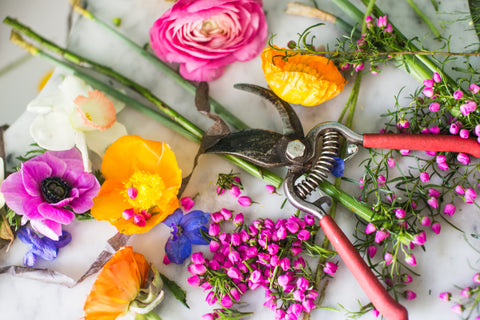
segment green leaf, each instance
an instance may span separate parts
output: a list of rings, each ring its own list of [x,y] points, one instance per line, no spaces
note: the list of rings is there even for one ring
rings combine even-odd
[[[470,11],[472,22],[474,26],[477,35],[478,36],[480,41],[480,0],[468,0],[468,3]]]
[[[164,275],[160,273],[160,275],[164,284],[174,296],[177,300],[178,300],[185,306],[190,309],[190,308],[186,302],[186,292],[172,280],[171,280]]]

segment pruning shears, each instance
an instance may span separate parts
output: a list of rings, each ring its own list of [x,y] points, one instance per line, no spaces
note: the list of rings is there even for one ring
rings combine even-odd
[[[300,120],[290,105],[265,88],[248,84],[236,84],[235,88],[252,92],[269,100],[276,108],[282,120],[283,133],[260,129],[247,129],[229,133],[221,137],[217,137],[204,145],[204,152],[234,155],[247,160],[259,166],[267,168],[284,166],[288,167],[288,172],[284,180],[284,189],[288,200],[295,207],[318,218],[322,229],[343,261],[352,273],[377,310],[389,320],[408,320],[408,311],[391,297],[346,236],[327,212],[332,200],[327,196],[322,196],[316,200],[310,201],[306,199],[319,185],[321,181],[327,179],[339,153],[341,137],[347,142],[346,161],[357,153],[360,146],[371,148],[422,150],[453,152],[465,152],[480,158],[480,145],[474,139],[463,139],[457,136],[445,135],[385,134],[358,134],[340,123],[328,122],[318,124],[305,135]]]

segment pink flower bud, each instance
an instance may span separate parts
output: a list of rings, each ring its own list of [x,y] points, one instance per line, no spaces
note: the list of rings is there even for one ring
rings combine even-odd
[[[469,86],[469,88],[473,94],[475,94],[479,92],[480,91],[480,87],[477,85],[473,83]]]
[[[459,133],[460,137],[464,139],[468,139],[469,137],[469,131],[466,129],[461,129]]]
[[[422,91],[424,95],[424,96],[428,97],[432,97],[434,95],[434,91],[433,88],[429,87],[425,87]]]
[[[183,207],[186,212],[187,210],[187,212],[191,210],[195,203],[193,199],[190,197],[184,197],[180,199],[180,203],[182,207]]]
[[[390,265],[393,261],[393,257],[391,253],[387,252],[384,255],[385,266],[386,265]]]
[[[428,205],[433,208],[435,209],[438,208],[438,202],[437,198],[433,197],[430,197],[427,201]]]
[[[274,186],[270,185],[266,185],[266,189],[268,193],[272,194],[275,193],[276,190]]]
[[[399,209],[395,209],[395,216],[399,219],[403,219],[405,216],[405,210],[402,208],[397,208]]]
[[[462,314],[462,313],[465,309],[466,308],[462,305],[460,304],[456,304],[451,307],[451,311],[452,311],[457,314]]]
[[[376,255],[377,249],[377,247],[373,245],[372,245],[367,248],[367,253],[370,258],[372,258]]]
[[[304,220],[306,224],[310,226],[314,224],[315,222],[315,220],[313,216],[309,214],[307,214],[306,216],[305,214]]]
[[[132,187],[127,189],[127,194],[130,199],[135,200],[138,194],[138,190],[136,188]]]
[[[229,295],[225,294],[225,295],[222,299],[220,303],[223,307],[228,308],[232,307],[233,306],[233,302]]]
[[[425,79],[424,81],[423,79],[423,84],[425,87],[429,87],[430,88],[434,86],[434,81],[431,79]]]
[[[383,185],[386,181],[386,179],[384,175],[380,175],[377,177],[377,181],[379,185],[380,184]]]
[[[301,302],[305,300],[305,294],[304,292],[299,290],[295,290],[293,294],[293,297],[296,301]]]
[[[430,128],[429,127],[429,132],[432,134],[439,134],[440,132],[440,128],[438,126],[434,126]]]
[[[411,151],[406,149],[401,149],[400,152],[400,154],[405,155],[403,156],[409,155]]]
[[[469,203],[470,204],[474,203],[475,198],[477,197],[477,193],[471,188],[468,188],[465,192],[465,203]]]
[[[431,219],[429,217],[423,216],[424,217],[420,217],[420,224],[424,226],[430,226],[431,224]]]
[[[241,194],[241,191],[238,186],[232,186],[232,187],[229,191],[230,195],[231,195],[236,198]]]
[[[304,310],[306,313],[310,313],[312,309],[313,310],[316,307],[315,302],[311,299],[306,299],[306,300],[302,302],[302,306]]]
[[[251,198],[247,196],[240,196],[238,199],[238,203],[242,206],[247,207],[251,205],[252,203]]]
[[[435,72],[432,77],[433,81],[436,83],[442,82],[441,81],[442,79],[439,73],[437,72]]]
[[[475,134],[476,135],[479,137],[480,137],[480,124],[479,124],[477,125],[476,126],[474,130]]]
[[[235,267],[230,267],[227,272],[227,276],[233,280],[242,280],[242,275],[239,269]]]
[[[375,317],[378,317],[380,314],[378,310],[374,309],[372,309],[372,312]]]
[[[222,246],[221,245],[218,241],[211,240],[213,241],[210,241],[209,248],[211,252],[215,252],[219,250],[218,249]]]
[[[453,135],[455,135],[459,133],[460,127],[458,124],[459,123],[454,122],[456,123],[452,123],[449,128],[449,132]]]
[[[191,255],[191,262],[195,264],[204,264],[205,262],[205,258],[204,260],[203,253],[201,252],[196,252]]]
[[[125,209],[122,213],[122,217],[126,220],[128,220],[132,218],[135,214],[134,209],[132,208],[128,208],[130,209]]]
[[[439,234],[441,230],[441,226],[440,223],[436,222],[434,223],[433,223],[431,227],[432,231],[436,234]]]
[[[286,271],[290,269],[291,263],[290,265],[290,260],[286,257],[285,257],[280,260],[280,266],[284,272],[285,271]]]
[[[218,235],[220,232],[220,226],[218,224],[214,223],[213,223],[211,225],[210,223],[208,234],[209,232],[209,235],[214,237]]]
[[[306,278],[302,277],[299,277],[296,282],[296,286],[298,289],[302,291],[306,291],[307,290],[309,286],[309,282]]]
[[[451,296],[452,296],[450,292],[442,292],[439,294],[439,298],[442,300],[443,300],[447,302],[451,300]]]
[[[457,185],[455,188],[455,192],[460,195],[464,195],[465,194],[465,190],[464,189],[461,185]]]
[[[446,163],[446,157],[443,155],[438,155],[436,158],[436,160],[437,164]]]
[[[460,295],[466,298],[470,298],[472,295],[472,289],[469,287],[464,287],[466,288],[462,289]]]
[[[403,274],[401,277],[403,283],[411,283],[413,280],[411,276],[412,275],[407,274]]]
[[[299,227],[298,223],[291,219],[289,219],[285,225],[286,229],[292,234],[298,233]]]
[[[429,188],[428,192],[428,196],[429,196],[433,197],[438,198],[438,197],[440,194],[441,193],[437,190],[433,188]]]
[[[444,214],[448,215],[449,216],[453,216],[456,210],[456,206],[452,204],[448,203],[450,204],[445,205],[444,210]]]
[[[203,315],[202,316],[202,320],[214,320],[218,318],[216,314],[214,313],[208,313]]]
[[[473,279],[474,282],[480,284],[480,273],[475,273],[472,279]]]
[[[430,175],[426,172],[421,172],[420,174],[420,178],[421,182],[428,182],[430,179]]]
[[[416,293],[410,290],[407,290],[403,292],[404,295],[407,300],[411,300],[415,299],[417,295],[416,294]]]
[[[203,264],[193,264],[188,266],[188,271],[194,275],[201,275],[205,273],[206,271],[206,266]]]
[[[194,276],[187,278],[187,283],[192,286],[196,287],[200,286],[200,281],[201,283],[200,277],[198,275],[194,275]]]
[[[439,111],[440,107],[440,104],[436,102],[434,102],[429,105],[429,109],[431,112],[435,112]]]
[[[230,220],[232,216],[232,212],[229,210],[225,208],[222,208],[220,212],[220,213],[223,217],[225,221],[226,221]]]
[[[304,230],[300,230],[297,236],[298,239],[304,241],[308,240],[310,237],[310,232],[308,230],[302,229]]]
[[[217,185],[216,190],[217,195],[222,195],[225,191],[225,189],[224,189],[219,186],[218,187]]]
[[[410,265],[415,266],[417,265],[417,263],[414,255],[412,254],[410,255],[406,255],[405,258],[405,262]]]
[[[371,223],[369,223],[366,227],[365,229],[365,233],[368,234],[370,234],[376,231],[377,230],[375,225]]]
[[[142,227],[145,226],[146,222],[145,218],[144,216],[140,214],[140,215],[135,214],[133,219],[135,224],[138,226]]]
[[[387,164],[389,168],[394,168],[395,166],[395,160],[392,158],[388,158],[387,160]]]
[[[462,98],[463,96],[463,92],[460,90],[456,90],[453,94],[453,98],[456,100],[458,100]]]
[[[338,265],[332,262],[327,262],[325,265],[324,269],[323,267],[323,272],[333,277],[335,274],[338,268]]]
[[[413,244],[418,245],[423,245],[426,241],[426,233],[422,231],[417,235],[414,236],[412,242]]]
[[[375,242],[378,243],[382,242],[385,239],[390,235],[389,232],[382,229],[383,230],[378,230],[375,235]]]
[[[243,225],[244,223],[244,217],[243,213],[240,213],[236,214],[233,220],[234,225],[238,227],[239,226]]]

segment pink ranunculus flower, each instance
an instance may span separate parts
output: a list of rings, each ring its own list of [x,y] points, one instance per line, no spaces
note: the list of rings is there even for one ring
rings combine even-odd
[[[31,226],[38,232],[53,240],[57,240],[62,233],[62,226],[74,221],[75,213],[80,214],[87,212],[93,205],[93,199],[98,193],[100,189],[100,184],[93,174],[85,172],[80,152],[76,148],[65,151],[48,151],[23,163],[20,170],[8,176],[1,186],[0,191],[4,195],[7,206],[17,214],[22,216],[22,224],[30,222]]]
[[[179,0],[154,23],[150,30],[151,47],[160,59],[169,62],[180,63],[180,74],[187,79],[197,81],[213,81],[222,75],[226,66],[236,61],[248,61],[258,55],[264,48],[267,35],[267,25],[261,0]]]

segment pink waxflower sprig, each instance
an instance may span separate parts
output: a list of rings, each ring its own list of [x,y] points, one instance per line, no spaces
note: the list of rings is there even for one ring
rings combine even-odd
[[[325,257],[325,263],[321,265],[325,276],[334,276],[337,270],[338,264],[331,260],[335,252],[318,247],[314,242],[314,238],[320,227],[310,214],[302,218],[294,216],[276,221],[269,219],[258,219],[246,225],[243,213],[234,214],[225,208],[211,215],[213,223],[209,226],[210,247],[210,258],[200,252],[194,253],[191,258],[191,264],[187,269],[193,274],[188,280],[189,284],[203,288],[207,292],[206,301],[212,305],[217,303],[224,308],[205,315],[205,319],[213,319],[222,318],[223,312],[230,312],[241,299],[246,290],[265,289],[265,306],[273,311],[275,319],[300,319],[303,313],[308,313],[316,307],[315,302],[318,295],[315,275],[302,256],[306,254]]]
[[[446,291],[439,294],[439,298],[444,301],[452,303],[450,310],[454,313],[459,315],[466,320],[471,319],[480,320],[480,315],[478,312],[479,308],[480,296],[480,273],[475,273],[472,278],[473,284],[469,286],[461,288],[458,296],[454,296],[451,292]]]

